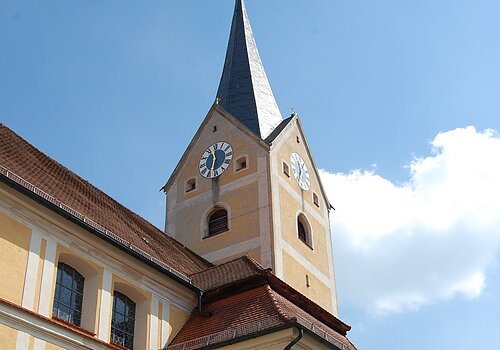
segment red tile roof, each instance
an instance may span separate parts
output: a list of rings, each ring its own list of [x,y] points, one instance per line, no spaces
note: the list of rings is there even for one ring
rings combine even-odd
[[[258,274],[267,271],[257,261],[246,255],[244,256],[200,272],[190,276],[194,284],[195,284],[205,291],[209,291]]]
[[[196,310],[191,316],[167,348],[169,350],[178,350],[183,349],[188,350],[199,349],[209,345],[213,345],[230,341],[236,341],[240,338],[287,326],[293,326],[300,327],[343,349],[355,350],[355,348],[348,339],[340,334],[297,306],[274,290],[268,283],[209,302],[203,306],[203,316]]]
[[[40,151],[4,125],[0,123],[0,172],[2,181],[8,175],[11,179],[62,208],[66,211],[92,225],[105,231],[111,231],[109,236],[120,242],[136,252],[145,256],[150,256],[152,260],[165,265],[184,275],[192,274],[209,268],[213,265],[189,250],[138,215],[131,211],[91,184]]]
[[[173,350],[182,349],[197,349],[207,344],[216,344],[242,337],[255,333],[289,325],[299,325],[340,348],[351,349],[356,349],[345,336],[350,327],[312,301],[272,274],[269,269],[265,269],[249,256],[244,256],[201,272],[191,275],[192,281],[206,291],[202,300],[203,310],[201,315],[196,309],[168,348]]]

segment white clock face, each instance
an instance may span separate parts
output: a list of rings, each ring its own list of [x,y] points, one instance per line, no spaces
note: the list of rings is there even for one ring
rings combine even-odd
[[[310,187],[310,177],[309,172],[306,165],[304,161],[300,155],[296,153],[292,153],[291,158],[291,164],[293,173],[299,185],[303,190],[307,191]]]
[[[231,146],[228,142],[220,141],[213,144],[205,150],[200,159],[199,164],[199,170],[201,175],[206,178],[215,178],[221,175],[228,168],[233,156],[233,150]]]

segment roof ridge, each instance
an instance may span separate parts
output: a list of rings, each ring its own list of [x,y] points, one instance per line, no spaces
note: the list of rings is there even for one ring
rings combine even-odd
[[[247,254],[246,254],[239,258],[245,260],[246,260],[253,269],[257,272],[262,272],[270,269],[265,269],[262,265],[249,255]]]
[[[222,263],[221,264],[212,266],[204,270],[190,274],[190,275],[187,276],[190,277],[200,274],[206,273],[206,272],[222,268],[232,263],[234,263],[238,261],[242,261],[246,260],[249,264],[248,264],[254,271],[259,272],[263,272],[267,270],[255,260],[246,254],[244,255]]]
[[[282,319],[285,323],[286,322],[296,321],[296,318],[290,316],[284,311],[283,310],[279,304],[279,302],[277,299],[274,294],[275,292],[268,283],[264,287],[274,306],[278,314]]]

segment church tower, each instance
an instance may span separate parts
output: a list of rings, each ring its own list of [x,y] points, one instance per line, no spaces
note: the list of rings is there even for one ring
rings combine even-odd
[[[163,189],[167,199],[165,231],[193,251],[216,264],[247,254],[267,268],[271,268],[275,275],[330,312],[337,316],[336,289],[329,219],[330,204],[327,198],[305,137],[298,115],[294,114],[283,119],[275,100],[258,52],[243,0],[236,1],[226,57],[216,99]]]

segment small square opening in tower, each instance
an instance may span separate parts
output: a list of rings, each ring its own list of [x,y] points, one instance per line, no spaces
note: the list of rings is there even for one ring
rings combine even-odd
[[[283,161],[282,165],[283,167],[283,173],[288,177],[290,177],[289,171],[289,167],[287,163]]]
[[[244,156],[237,159],[235,165],[235,171],[239,171],[247,168],[247,158],[248,157]]]
[[[185,192],[187,193],[192,191],[196,189],[196,179],[194,178],[187,180],[185,186]]]

